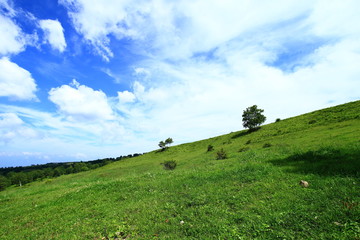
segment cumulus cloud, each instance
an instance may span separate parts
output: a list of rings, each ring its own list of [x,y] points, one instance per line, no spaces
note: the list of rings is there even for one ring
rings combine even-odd
[[[64,30],[61,24],[58,20],[54,20],[49,19],[45,20],[40,20],[39,23],[40,27],[41,27],[45,34],[45,38],[44,41],[50,44],[52,48],[59,51],[59,52],[63,52],[67,46],[66,43],[64,35]]]
[[[17,65],[18,64],[11,62],[8,58],[4,57],[0,59],[0,96],[7,97],[13,100],[32,100],[36,99],[35,93],[36,91],[36,84],[34,79],[32,78],[31,73]]]
[[[118,92],[118,96],[120,103],[129,103],[134,102],[136,98],[134,94],[128,91],[124,91],[122,92]]]
[[[104,92],[95,90],[84,85],[81,85],[75,80],[72,81],[71,86],[67,85],[62,85],[61,87],[53,88],[49,91],[49,100],[56,104],[58,107],[60,112],[69,118],[69,119],[87,121],[109,120],[113,119],[113,113],[106,96]]]

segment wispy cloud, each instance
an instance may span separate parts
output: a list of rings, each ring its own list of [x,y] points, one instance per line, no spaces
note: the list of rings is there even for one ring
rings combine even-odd
[[[13,113],[0,113],[0,142],[7,144],[17,138],[33,139],[38,137],[38,133],[33,129],[29,127],[25,126],[24,122],[15,114]]]
[[[69,120],[63,115],[55,114],[22,107],[0,104],[0,112],[4,112],[0,115],[0,133],[2,133],[0,140],[0,146],[6,146],[0,153],[5,154],[12,155],[23,152],[36,153],[40,155],[49,157],[48,161],[73,161],[78,159],[78,156],[84,156],[81,160],[86,160],[100,158],[107,156],[111,156],[115,157],[124,154],[139,152],[138,143],[144,147],[144,151],[152,149],[152,144],[145,139],[139,139],[130,131],[123,126],[121,118],[93,122],[77,120],[73,119]]]
[[[101,70],[114,80],[114,82],[119,84],[119,83],[123,82],[119,76],[111,71],[109,68],[102,68]]]

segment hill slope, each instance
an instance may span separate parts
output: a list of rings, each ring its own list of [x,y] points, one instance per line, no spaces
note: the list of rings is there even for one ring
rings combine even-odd
[[[114,163],[95,170],[32,183],[19,188],[12,187],[0,193],[0,239],[7,239],[360,239],[360,233],[360,171],[360,101],[357,101],[269,124],[254,132],[241,131],[201,141],[172,147],[163,152],[155,151],[142,156]],[[164,170],[160,164],[167,160],[174,160],[179,164],[174,171]],[[223,160],[216,160],[215,153],[222,148],[227,152],[228,158]],[[307,180],[310,185],[307,189],[298,185],[300,180]],[[207,152],[208,145],[215,146],[213,151]]]

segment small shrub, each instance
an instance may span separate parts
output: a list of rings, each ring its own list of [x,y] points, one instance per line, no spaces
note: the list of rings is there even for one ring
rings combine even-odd
[[[162,164],[165,170],[173,170],[175,169],[177,165],[176,161],[172,160],[168,160],[170,161],[166,161],[163,163]]]
[[[251,143],[251,140],[248,140],[246,143],[247,145]]]
[[[270,143],[265,143],[263,146],[263,148],[268,148],[272,146]]]
[[[247,147],[243,147],[241,148],[240,148],[238,152],[244,152],[249,150],[251,148]]]
[[[227,157],[227,155],[223,148],[221,148],[216,154],[216,159],[219,160],[226,159]]]
[[[277,118],[275,122],[280,122],[282,120],[279,118]]]
[[[214,147],[212,145],[208,145],[207,151],[209,152],[214,150]]]
[[[316,120],[312,120],[308,122],[308,124],[312,124],[316,123]]]

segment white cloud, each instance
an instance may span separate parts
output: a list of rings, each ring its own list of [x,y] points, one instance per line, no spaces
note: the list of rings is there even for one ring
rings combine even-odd
[[[113,55],[113,54],[109,47],[110,40],[108,39],[107,35],[118,28],[116,27],[122,24],[126,13],[122,6],[128,1],[125,1],[86,1],[60,0],[59,2],[67,7],[69,11],[69,15],[71,18],[77,31],[83,35],[86,41],[93,45],[96,52],[102,56],[104,60],[108,61]]]
[[[64,30],[61,24],[58,20],[54,20],[49,19],[45,20],[40,20],[39,23],[40,27],[41,27],[45,34],[45,39],[44,41],[49,43],[53,49],[60,51],[58,52],[63,52],[67,46],[66,43],[64,35]]]
[[[110,46],[110,37],[112,36],[118,39],[127,38],[138,41],[140,46],[147,46],[146,50],[142,47],[140,51],[155,54],[159,57],[181,59],[191,57],[194,53],[208,51],[229,40],[240,37],[244,34],[248,34],[260,28],[290,20],[306,14],[312,9],[313,1],[291,1],[281,0],[268,2],[258,1],[239,1],[235,0],[219,1],[164,1],[155,0],[151,1],[123,1],[109,0],[105,1],[71,0],[62,0],[61,3],[68,8],[70,16],[77,31],[83,35],[86,40],[90,42],[104,59],[108,61],[114,56]]]
[[[132,134],[125,130],[121,124],[122,120],[120,117],[114,118],[112,120],[100,119],[95,119],[98,121],[91,121],[87,118],[86,121],[73,121],[76,120],[83,120],[85,119],[74,118],[74,116],[65,118],[61,115],[53,113],[43,112],[35,110],[29,108],[17,107],[9,105],[4,105],[0,104],[0,112],[15,114],[20,117],[27,120],[29,122],[28,126],[43,132],[45,137],[41,143],[46,145],[46,141],[50,142],[54,142],[54,145],[65,145],[71,143],[75,149],[76,144],[88,145],[105,145],[110,143],[113,144],[121,142]],[[27,146],[30,146],[30,143],[26,142]]]
[[[21,29],[9,18],[4,16],[0,14],[0,43],[1,41],[0,48],[0,55],[4,55],[15,54],[20,52],[24,50],[25,45],[25,41],[24,36]]]
[[[120,103],[129,103],[134,102],[136,98],[134,94],[128,91],[124,91],[122,92],[118,92],[118,96]]]
[[[7,143],[8,143],[18,138],[24,138],[27,140],[36,138],[40,135],[34,130],[26,126],[25,124],[16,114],[12,113],[0,113],[0,142]]]
[[[16,114],[12,113],[1,113],[0,116],[0,128],[4,129],[7,128],[13,128],[23,124],[24,123]]]
[[[0,40],[0,56],[9,56],[24,51],[26,46],[37,46],[38,42],[38,37],[36,32],[29,34],[25,33],[17,23],[16,19],[19,18],[25,19],[30,25],[37,20],[31,13],[26,12],[22,10],[18,11],[19,10],[14,9],[12,2],[6,0],[2,0],[0,3],[0,33],[1,31]]]
[[[74,80],[73,79],[72,86],[66,85],[62,85],[61,87],[53,88],[49,91],[49,100],[57,105],[61,113],[66,115],[70,119],[88,121],[110,120],[114,118],[112,110],[108,103],[106,95],[101,90],[97,91],[84,85],[81,85]]]
[[[64,161],[93,160],[108,157],[115,157],[141,151],[152,149],[152,143],[145,139],[137,139],[131,131],[129,131],[122,126],[122,119],[118,117],[116,119],[98,122],[92,121],[74,121],[66,119],[59,115],[27,108],[8,105],[0,104],[0,112],[7,112],[0,115],[0,142],[6,143],[6,148],[0,150],[0,157],[5,156],[1,161],[9,159],[7,163],[0,163],[6,166],[15,164],[22,165],[34,164],[30,160],[22,162],[25,153],[30,153],[32,160],[38,163],[45,163],[51,161]],[[31,131],[36,134],[30,135]],[[139,149],[140,144],[143,148]],[[48,159],[44,158],[48,155]]]
[[[30,73],[16,64],[11,62],[8,58],[4,57],[0,59],[0,96],[8,97],[14,100],[29,100],[36,99],[35,93],[36,89],[36,84]]]
[[[359,1],[355,0],[351,0],[337,1],[331,2],[324,0],[319,0],[314,7],[312,12],[308,20],[312,27],[312,30],[314,34],[322,36],[329,36],[342,37],[359,36],[360,28],[359,24],[354,24],[360,21],[360,17],[359,13],[360,5]]]

